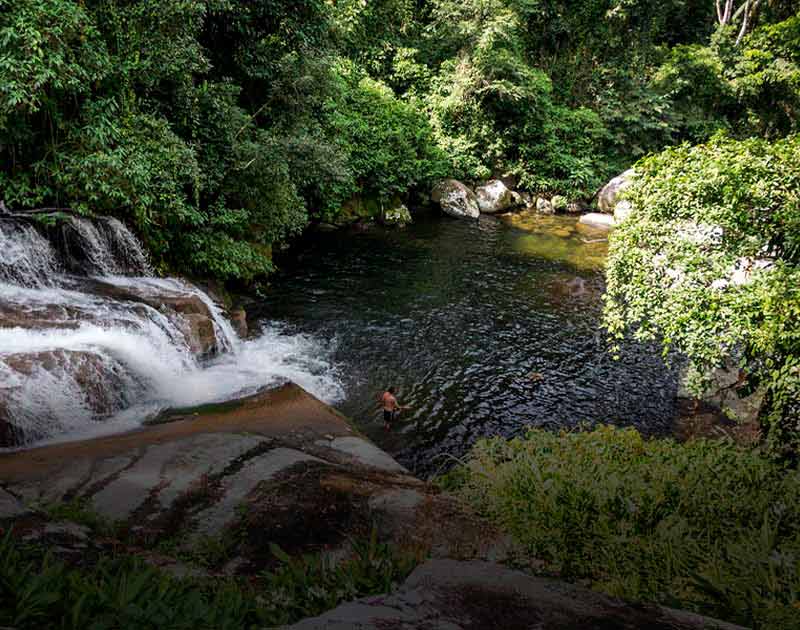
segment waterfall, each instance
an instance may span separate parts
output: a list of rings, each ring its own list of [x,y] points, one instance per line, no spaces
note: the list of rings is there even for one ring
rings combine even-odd
[[[153,271],[142,245],[120,220],[109,217],[104,217],[94,221],[84,217],[71,216],[63,229],[64,246],[73,260],[73,266],[77,265],[82,271],[102,276],[117,275],[146,276],[152,275]]]
[[[149,276],[153,275],[152,267],[142,245],[123,223],[114,217],[108,217],[101,220],[105,230],[106,240],[117,262],[116,273],[128,272],[133,275],[140,276]]]
[[[56,257],[49,243],[33,226],[8,220],[0,222],[0,282],[12,283],[27,287],[39,287],[50,286],[59,267]]]
[[[211,403],[254,392],[265,386],[291,379],[329,403],[343,395],[330,360],[331,348],[318,340],[266,326],[260,338],[240,340],[221,309],[204,291],[179,278],[155,278],[142,245],[119,220],[107,218],[94,220],[72,216],[56,227],[38,227],[31,221],[0,217],[0,447],[19,447],[56,439],[66,439],[129,429],[165,409]]]

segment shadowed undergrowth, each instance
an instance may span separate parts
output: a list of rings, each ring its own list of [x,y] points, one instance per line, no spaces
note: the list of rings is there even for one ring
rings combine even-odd
[[[318,554],[291,558],[276,546],[272,549],[281,564],[275,570],[247,578],[218,577],[179,579],[129,556],[105,556],[89,568],[70,567],[35,548],[22,545],[8,533],[0,543],[0,626],[9,626],[18,630],[52,628],[91,630],[194,630],[198,629],[233,630],[279,626],[322,613],[344,601],[388,591],[407,576],[420,560],[416,555],[399,551],[378,541],[374,534],[370,539],[352,542],[352,552],[347,559],[337,562]]]
[[[761,628],[800,628],[800,474],[751,450],[744,450],[726,442],[697,441],[682,445],[672,440],[644,440],[635,430],[602,427],[590,432],[556,434],[534,429],[518,440],[489,439],[477,443],[465,465],[454,470],[441,481],[505,530],[512,534],[532,557],[544,563],[544,571],[572,580],[590,580],[593,588],[628,599],[662,603]]]

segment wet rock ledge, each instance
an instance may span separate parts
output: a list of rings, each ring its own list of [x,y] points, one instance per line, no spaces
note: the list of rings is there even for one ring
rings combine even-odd
[[[253,575],[274,565],[273,542],[290,555],[319,552],[343,559],[351,551],[350,542],[370,535],[432,559],[418,567],[396,593],[346,604],[318,618],[304,620],[297,629],[554,628],[648,628],[663,629],[734,628],[711,620],[658,607],[635,606],[577,587],[520,573],[497,563],[516,556],[511,542],[447,494],[418,479],[357,432],[344,417],[297,386],[290,384],[240,400],[167,414],[155,424],[130,433],[0,455],[0,529],[11,527],[18,538],[43,544],[68,562],[86,563],[99,554],[118,551],[119,545],[177,576]],[[102,536],[71,516],[76,506],[107,522],[106,531],[116,532]],[[216,551],[213,566],[200,568],[180,559],[212,543]]]
[[[438,556],[461,557],[485,556],[498,551],[499,539],[452,499],[418,479],[353,429],[344,417],[297,386],[290,384],[237,401],[177,412],[135,432],[79,442],[58,444],[0,456],[0,486],[34,512],[60,503],[78,503],[125,532],[127,538],[149,549],[168,540],[187,551],[209,539],[223,541],[230,572],[244,575],[262,569],[274,559],[269,547],[274,542],[288,553],[315,552],[347,553],[349,540],[368,535],[376,527],[382,539]],[[0,511],[18,517],[7,498]],[[37,529],[44,524],[22,522],[18,527]]]

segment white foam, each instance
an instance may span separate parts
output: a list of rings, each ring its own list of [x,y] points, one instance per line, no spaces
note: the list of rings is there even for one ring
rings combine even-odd
[[[0,231],[0,265],[13,270],[17,264],[21,273],[0,275],[0,307],[6,307],[22,326],[0,329],[0,413],[22,432],[27,443],[71,439],[130,429],[164,409],[196,406],[250,394],[264,387],[292,380],[329,404],[343,399],[343,392],[331,359],[333,346],[308,336],[289,334],[267,325],[259,338],[241,341],[217,304],[204,292],[187,282],[172,278],[132,277],[110,274],[118,269],[97,228],[85,219],[75,219],[73,225],[81,230],[93,267],[110,273],[98,277],[103,283],[129,289],[136,295],[152,296],[157,303],[158,296],[197,296],[211,313],[221,354],[209,363],[200,362],[190,349],[181,315],[168,309],[158,309],[136,300],[126,301],[80,291],[80,281],[59,274],[56,256],[49,243],[28,225]],[[119,246],[126,247],[133,235],[111,222]],[[132,253],[135,264],[147,265],[143,254]],[[38,322],[30,329],[24,327],[26,317]]]

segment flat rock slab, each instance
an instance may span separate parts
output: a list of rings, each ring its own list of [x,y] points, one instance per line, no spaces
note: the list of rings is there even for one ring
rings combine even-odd
[[[223,461],[230,456],[223,445],[226,435],[248,435],[264,438],[288,439],[297,443],[310,442],[328,436],[332,439],[357,435],[344,417],[297,386],[291,384],[244,399],[192,412],[182,412],[176,422],[166,421],[156,426],[147,426],[132,432],[94,439],[50,445],[19,452],[0,455],[0,485],[25,489],[25,499],[52,502],[113,476],[136,462],[152,447],[167,444],[165,453],[174,448],[184,453],[181,457],[207,457],[200,451],[211,451],[214,460]],[[209,435],[221,437],[208,447],[196,442],[185,447],[173,445]],[[152,455],[164,465],[169,457]]]
[[[192,484],[203,477],[221,473],[232,462],[258,447],[263,442],[256,436],[231,434],[227,435],[201,435],[171,442],[145,447],[142,455],[121,474],[115,475],[96,492],[89,497],[94,510],[99,514],[114,521],[126,520],[149,499],[158,502],[158,509],[169,509],[180,495],[186,492]]]
[[[15,499],[19,497],[32,508],[73,501],[117,525],[131,543],[146,550],[162,543],[175,543],[183,550],[207,548],[206,539],[215,539],[226,551],[219,566],[236,566],[236,571],[251,574],[271,565],[273,543],[292,554],[347,548],[350,539],[368,537],[377,525],[381,540],[462,559],[494,545],[484,523],[431,485],[416,479],[390,456],[359,434],[343,416],[293,384],[244,399],[165,415],[157,423],[129,433],[78,442],[58,444],[0,456],[0,485],[11,493],[0,495],[0,514],[23,515],[26,506]]]
[[[692,614],[656,606],[641,606],[628,604],[586,589],[548,579],[533,577],[497,564],[479,561],[463,562],[448,560],[435,560],[418,567],[395,594],[365,599],[343,605],[319,617],[305,620],[291,627],[295,630],[571,630],[594,628],[606,630],[697,630],[702,629],[743,630],[736,626]]]
[[[328,446],[333,449],[349,455],[365,466],[381,469],[391,472],[404,473],[408,473],[408,471],[384,451],[380,449],[373,444],[359,437],[339,437],[329,441]]]
[[[246,461],[238,471],[221,479],[220,499],[208,508],[200,512],[193,517],[195,524],[193,531],[200,535],[212,536],[222,531],[236,519],[236,510],[255,489],[260,484],[271,480],[279,473],[301,462],[314,462],[325,464],[323,460],[294,449],[282,448],[274,448],[257,457]]]

